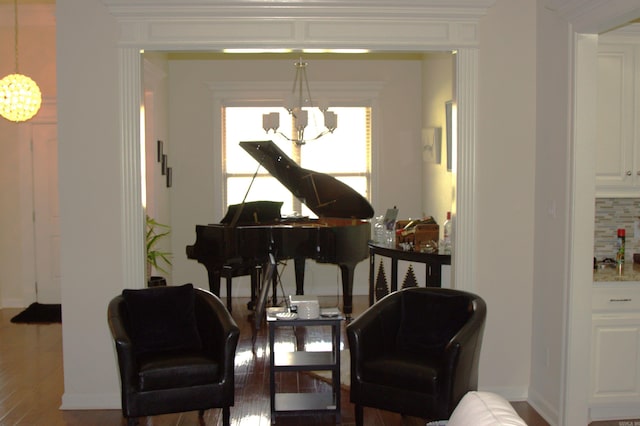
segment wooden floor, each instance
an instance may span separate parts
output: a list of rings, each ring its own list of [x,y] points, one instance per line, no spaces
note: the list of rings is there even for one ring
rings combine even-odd
[[[62,349],[61,324],[34,325],[14,324],[9,320],[21,310],[15,309],[0,310],[0,425],[39,425],[102,426],[125,425],[120,410],[98,410],[64,411],[59,409],[63,392]],[[269,405],[268,344],[265,325],[257,334],[255,345],[252,344],[252,314],[246,307],[247,299],[234,299],[233,315],[242,330],[236,356],[235,405],[231,410],[232,425],[260,426],[270,425]],[[176,425],[222,425],[220,410],[208,410],[201,421],[195,412],[157,416],[140,420],[140,424],[161,426]],[[328,392],[328,384],[305,373],[283,373],[278,379],[280,387],[305,391],[323,390]],[[401,425],[424,425],[424,420],[413,418],[403,418],[398,414],[365,408],[365,425],[370,426]],[[277,425],[335,425],[335,417],[327,416],[278,417]],[[513,405],[529,426],[549,426],[527,403],[520,402]],[[353,405],[349,401],[348,391],[343,391],[341,401],[342,425],[354,425]],[[367,296],[355,296],[354,301],[354,316],[366,308]],[[318,340],[317,344],[326,344],[327,333],[311,333],[307,338]],[[337,306],[338,302],[335,297],[321,298],[321,306]],[[286,334],[278,338],[280,342],[289,338]],[[343,346],[348,346],[343,332]]]

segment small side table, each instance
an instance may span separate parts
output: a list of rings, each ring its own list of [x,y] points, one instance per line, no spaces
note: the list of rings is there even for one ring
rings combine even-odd
[[[340,385],[340,344],[341,322],[345,319],[341,313],[334,317],[320,317],[316,319],[276,319],[275,314],[278,308],[267,311],[267,321],[269,333],[270,365],[270,385],[271,423],[274,424],[278,415],[298,415],[302,413],[317,414],[330,412],[334,414],[337,424],[341,422]],[[312,327],[315,326],[331,326],[332,351],[310,352],[302,350],[291,352],[274,353],[275,335],[279,327]],[[302,371],[318,371],[321,370],[331,371],[332,379],[331,383],[332,391],[323,393],[276,393],[275,373],[285,371],[293,372]]]

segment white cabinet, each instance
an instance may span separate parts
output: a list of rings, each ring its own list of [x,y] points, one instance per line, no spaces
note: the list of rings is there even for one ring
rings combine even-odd
[[[618,43],[612,44],[600,42],[598,57],[597,127],[596,172],[596,196],[601,197],[640,197],[640,119],[635,119],[640,108],[640,43]]]
[[[640,418],[640,283],[636,282],[596,283],[593,294],[591,369],[590,415],[592,420]]]

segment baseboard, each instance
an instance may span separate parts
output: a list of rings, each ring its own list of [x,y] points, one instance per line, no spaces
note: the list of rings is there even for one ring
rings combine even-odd
[[[527,401],[531,407],[535,409],[538,414],[544,418],[550,425],[559,425],[559,413],[558,408],[553,406],[549,401],[542,397],[539,393],[535,391],[530,389],[529,394]]]
[[[121,409],[121,397],[119,391],[118,393],[96,394],[72,394],[64,393],[62,397],[62,404],[60,408],[62,410],[82,410]]]
[[[601,405],[592,403],[590,409],[589,408],[590,419],[594,421],[607,420],[640,419],[640,408],[636,402],[631,402],[627,403],[604,403]],[[632,422],[629,424],[637,424]]]

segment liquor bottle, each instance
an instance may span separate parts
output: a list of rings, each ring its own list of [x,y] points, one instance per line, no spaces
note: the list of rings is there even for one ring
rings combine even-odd
[[[447,212],[447,217],[443,225],[443,250],[445,254],[450,254],[452,246],[451,239],[452,230],[451,211]]]
[[[624,228],[618,228],[617,231],[617,249],[616,260],[618,264],[625,264],[625,241],[626,233]]]

